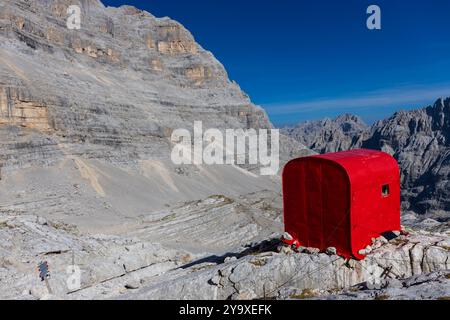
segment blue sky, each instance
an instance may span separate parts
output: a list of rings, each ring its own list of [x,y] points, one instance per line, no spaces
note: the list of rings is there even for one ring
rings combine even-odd
[[[146,10],[158,17],[168,16],[184,24],[204,48],[211,51],[225,66],[231,79],[237,81],[245,92],[249,94],[253,102],[262,106],[266,109],[273,123],[281,125],[312,119],[335,116],[347,112],[362,116],[367,123],[388,116],[397,110],[424,106],[433,103],[439,96],[450,96],[450,24],[448,18],[450,10],[450,1],[438,0],[407,1],[323,0],[308,1],[304,0],[213,0],[152,0],[148,1],[128,0],[101,0],[105,5],[116,6],[127,4]],[[381,30],[367,30],[366,25],[366,9],[371,3],[381,7]]]

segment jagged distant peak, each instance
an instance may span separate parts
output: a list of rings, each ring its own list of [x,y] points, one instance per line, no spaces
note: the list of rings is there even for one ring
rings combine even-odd
[[[334,118],[334,121],[339,122],[353,122],[365,125],[365,123],[360,116],[349,113],[345,113]]]

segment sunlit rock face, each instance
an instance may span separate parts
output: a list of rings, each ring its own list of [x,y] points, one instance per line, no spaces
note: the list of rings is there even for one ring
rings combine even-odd
[[[285,127],[281,130],[285,134],[292,137],[302,143],[309,148],[319,153],[335,152],[348,150],[359,145],[364,138],[365,134],[369,127],[357,116],[349,114],[344,114],[333,119],[327,118],[322,120],[308,121],[289,127]]]

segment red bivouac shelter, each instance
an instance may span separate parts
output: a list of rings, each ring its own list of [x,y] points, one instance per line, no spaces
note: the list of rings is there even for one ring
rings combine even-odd
[[[373,150],[358,149],[354,150],[298,158],[290,161],[285,165],[282,176],[283,182],[283,199],[285,231],[290,235],[289,239],[283,241],[297,246],[314,247],[323,250],[329,247],[335,247],[339,255],[349,258],[363,259],[365,255],[357,253],[372,243],[371,239],[378,237],[384,232],[400,230],[400,181],[399,168],[395,159],[387,153]]]

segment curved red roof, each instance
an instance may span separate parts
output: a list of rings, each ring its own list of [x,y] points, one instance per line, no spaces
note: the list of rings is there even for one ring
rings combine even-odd
[[[390,155],[384,152],[370,149],[355,149],[353,150],[311,156],[314,157],[329,160],[341,166],[346,171],[353,188],[366,186],[369,184],[379,183],[388,176],[391,177],[399,174],[398,162]]]

